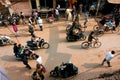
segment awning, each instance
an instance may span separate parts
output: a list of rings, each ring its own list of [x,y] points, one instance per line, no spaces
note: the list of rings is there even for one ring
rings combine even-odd
[[[120,4],[120,0],[108,0],[109,3],[118,4]]]

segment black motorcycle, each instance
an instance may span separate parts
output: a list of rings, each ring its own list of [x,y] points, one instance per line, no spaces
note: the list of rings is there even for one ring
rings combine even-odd
[[[78,74],[78,68],[74,65],[71,63],[66,63],[59,66],[57,66],[53,69],[55,70],[50,71],[50,76],[55,77],[60,77],[67,78]]]
[[[67,38],[66,36],[67,41],[71,41],[69,42],[81,40],[82,41],[86,39],[86,34],[85,36],[84,32],[80,31],[82,32],[79,32],[74,34],[70,32],[67,33]]]
[[[39,38],[39,39],[34,42],[32,41],[27,41],[27,46],[31,48],[29,49],[37,49],[42,48],[40,49],[44,48],[42,49],[48,49],[50,45],[48,45],[50,44],[44,41],[46,40],[42,39]]]

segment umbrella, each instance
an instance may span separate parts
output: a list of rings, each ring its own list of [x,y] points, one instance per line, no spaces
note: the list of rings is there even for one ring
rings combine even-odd
[[[118,4],[120,4],[120,0],[108,0],[109,3]]]
[[[6,73],[5,69],[2,67],[0,67],[0,80],[10,80],[8,75]]]

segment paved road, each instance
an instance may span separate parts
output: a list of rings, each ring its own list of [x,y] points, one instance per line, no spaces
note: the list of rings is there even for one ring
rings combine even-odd
[[[70,61],[74,63],[79,69],[79,75],[76,76],[68,79],[69,80],[86,80],[95,76],[98,76],[100,73],[112,71],[119,69],[120,65],[119,66],[120,57],[118,56],[112,60],[113,67],[109,68],[108,69],[105,65],[104,67],[99,66],[101,62],[104,57],[105,53],[111,50],[119,50],[120,46],[119,40],[120,40],[119,34],[106,33],[106,34],[99,38],[102,43],[102,46],[99,48],[82,49],[79,45],[83,42],[82,41],[72,42],[67,42],[66,39],[66,31],[65,33],[66,25],[66,21],[62,20],[60,22],[56,22],[52,24],[44,24],[44,29],[43,31],[39,31],[39,27],[37,25],[36,28],[35,34],[45,39],[45,41],[49,42],[50,46],[50,48],[48,49],[41,49],[34,51],[41,56],[42,56],[43,63],[46,67],[47,71],[45,74],[45,80],[61,80],[61,79],[57,79],[49,77],[49,73],[55,66],[59,65],[63,62]],[[36,63],[36,61],[34,60],[30,60],[29,62],[30,66],[31,64],[32,70],[30,70],[26,69],[22,62],[16,60],[15,56],[13,56],[13,46],[3,46],[5,47],[0,47],[0,66],[3,66],[6,70],[9,76],[10,76],[10,80],[32,80],[31,77],[31,75],[35,69]],[[9,28],[4,28],[0,27],[0,34],[6,34],[8,35],[17,42],[22,44],[25,45],[27,40],[30,40],[30,37],[28,32],[27,31],[27,26],[19,25],[19,31],[20,37],[14,37],[14,33],[11,26]],[[92,26],[97,23],[95,23],[94,19],[89,19],[88,26],[86,33],[87,34],[92,30]],[[83,23],[83,21],[80,22]],[[62,80],[65,80],[63,78]]]

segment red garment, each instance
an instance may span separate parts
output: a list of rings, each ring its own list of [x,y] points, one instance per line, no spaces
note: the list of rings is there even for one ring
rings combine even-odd
[[[17,25],[14,25],[13,28],[13,29],[16,33],[18,30]]]

